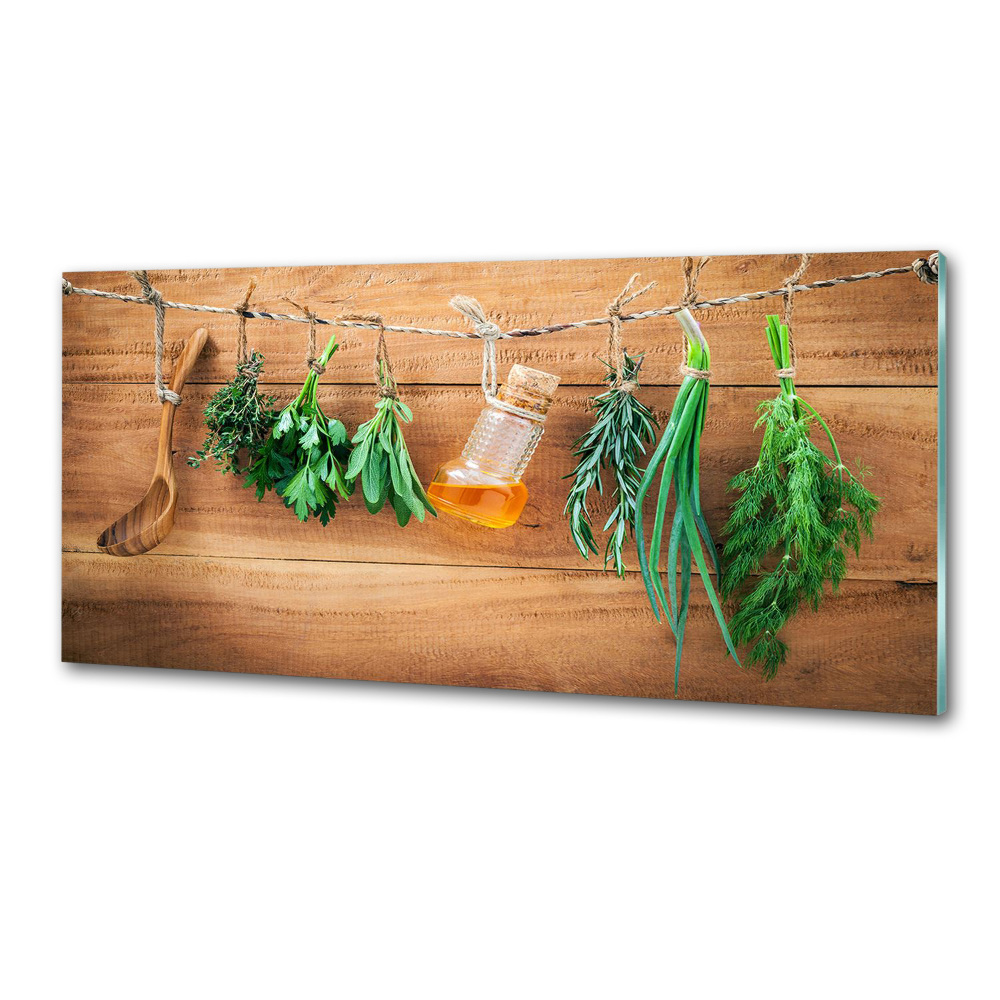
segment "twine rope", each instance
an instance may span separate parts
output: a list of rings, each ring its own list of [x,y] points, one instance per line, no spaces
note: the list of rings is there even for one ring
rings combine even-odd
[[[449,305],[472,322],[476,330],[476,335],[483,340],[483,359],[481,383],[482,390],[487,399],[492,401],[496,397],[498,386],[496,356],[496,340],[510,335],[503,333],[498,325],[488,319],[481,305],[476,299],[462,295],[456,295],[450,301]]]
[[[697,282],[701,271],[712,258],[705,256],[700,257],[697,262],[693,257],[687,256],[683,262],[684,286],[681,301],[681,309],[688,309],[697,308]],[[689,377],[699,380],[709,381],[711,374],[710,370],[691,367],[686,363],[687,341],[686,335],[682,334],[681,346],[682,352],[682,362],[679,366],[679,371],[682,377]]]
[[[143,292],[142,300],[154,307],[155,315],[154,338],[155,343],[154,366],[155,391],[160,402],[169,402],[176,406],[181,405],[182,397],[167,386],[164,381],[162,369],[163,365],[164,343],[165,305],[161,295],[151,284],[146,270],[128,272],[139,284]]]
[[[797,284],[804,275],[811,260],[812,254],[803,253],[798,268],[788,278],[785,284],[786,292],[784,298],[784,324],[788,329],[790,360],[790,367],[776,369],[776,375],[777,379],[788,378],[795,379],[797,368],[797,357],[791,323],[793,308],[794,295]]]
[[[382,398],[399,399],[398,384],[394,374],[389,354],[382,317],[378,314],[351,314],[341,317],[348,320],[369,322],[378,328],[378,336],[373,364],[373,376],[378,395]]]
[[[932,254],[927,258],[918,258],[913,264],[820,280],[794,286],[793,291],[797,293],[894,275],[916,274],[923,283],[933,284],[937,283],[937,254]],[[606,325],[611,321],[606,314],[600,317],[578,321],[552,324],[538,327],[507,330],[498,336],[506,340]],[[774,297],[784,297],[788,290],[787,285],[780,288],[750,292],[698,301],[689,306],[692,310],[698,310],[756,301]],[[67,296],[77,295],[144,305],[152,304],[146,297],[73,286],[67,279],[62,279],[62,293]],[[475,339],[481,335],[477,332],[385,324],[383,328],[386,332],[438,336],[456,339]],[[239,315],[239,310],[232,308],[161,300],[163,308],[223,315]],[[248,309],[244,311],[247,318],[282,322],[307,323],[309,319],[300,315]],[[678,304],[621,316],[623,323],[673,315],[685,306]],[[340,318],[324,318],[314,314],[315,325],[377,330],[377,324]]]
[[[631,395],[638,389],[638,383],[625,378],[626,353],[622,339],[622,308],[633,301],[653,287],[657,282],[650,282],[639,290],[632,292],[633,287],[639,276],[638,272],[632,275],[626,285],[616,298],[607,306],[609,320],[608,361],[615,373],[614,387]]]
[[[309,327],[305,363],[310,370],[321,376],[326,372],[326,366],[320,363],[317,356],[316,326],[319,319],[316,313],[285,296],[284,299],[304,313],[305,321],[309,323]]]
[[[237,351],[237,365],[243,365],[249,360],[248,344],[246,330],[247,312],[250,300],[257,283],[255,278],[251,276],[243,300],[234,307],[237,311],[239,317],[238,322]]]

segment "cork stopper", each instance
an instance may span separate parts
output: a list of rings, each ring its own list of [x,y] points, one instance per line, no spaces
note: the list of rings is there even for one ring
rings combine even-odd
[[[560,380],[557,376],[518,364],[511,366],[506,382],[506,386],[511,389],[533,393],[542,396],[551,402]]]

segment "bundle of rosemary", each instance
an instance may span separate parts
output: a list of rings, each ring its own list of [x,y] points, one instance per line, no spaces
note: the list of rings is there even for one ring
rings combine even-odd
[[[222,474],[244,475],[248,469],[257,459],[274,422],[274,415],[271,409],[275,401],[274,397],[261,395],[258,390],[258,382],[265,358],[257,351],[252,351],[250,356],[238,362],[235,377],[215,393],[205,409],[204,415],[208,433],[201,450],[187,459],[189,465],[197,469],[206,460],[213,459]],[[245,461],[240,460],[240,452],[245,453]]]
[[[258,500],[262,499],[267,491],[273,489],[303,522],[311,515],[319,518],[325,526],[335,514],[337,501],[350,496],[353,487],[344,477],[344,467],[350,456],[351,448],[343,422],[325,415],[317,400],[318,370],[312,368],[297,398],[279,413],[272,430],[247,474],[245,486],[255,488]],[[332,335],[315,367],[324,368],[337,348],[336,336]]]
[[[602,530],[611,532],[604,551],[604,570],[612,563],[619,578],[626,576],[623,552],[626,536],[634,537],[636,510],[636,495],[641,479],[640,456],[645,455],[645,445],[655,440],[657,425],[652,413],[635,395],[643,355],[632,357],[625,352],[621,385],[614,365],[603,361],[608,370],[604,380],[612,384],[609,390],[590,400],[590,407],[597,414],[592,428],[575,442],[573,455],[579,459],[575,469],[564,478],[574,478],[563,513],[568,517],[571,537],[582,557],[589,561],[589,553],[599,554],[587,505],[590,490],[596,487],[598,494],[603,494],[602,470],[610,470],[613,476],[615,505]]]
[[[721,567],[708,525],[702,512],[700,497],[700,445],[706,417],[709,388],[710,353],[708,344],[687,308],[676,313],[687,340],[687,363],[682,369],[684,376],[667,425],[644,474],[636,496],[636,535],[640,567],[650,603],[657,620],[661,620],[661,608],[676,638],[675,675],[675,693],[678,689],[684,636],[689,604],[692,556],[701,577],[728,652],[739,662],[707,564],[703,544],[709,553],[718,579],[721,584]],[[675,492],[675,511],[669,537],[666,566],[668,585],[665,594],[659,567],[666,510],[672,484]],[[649,547],[647,553],[642,504],[659,471],[660,483]],[[679,593],[677,587],[677,568],[681,575]]]
[[[400,526],[406,526],[413,515],[422,523],[426,512],[437,515],[421,484],[410,457],[401,425],[412,421],[413,415],[409,407],[398,398],[396,382],[392,374],[384,344],[384,335],[380,335],[375,377],[380,391],[375,416],[360,426],[351,441],[355,446],[346,473],[347,480],[352,489],[357,478],[361,477],[363,498],[369,513],[378,514],[389,501]]]
[[[736,644],[749,646],[746,664],[759,667],[766,680],[774,677],[787,655],[787,646],[777,635],[805,600],[815,611],[822,600],[824,582],[829,580],[835,592],[846,571],[846,549],[859,553],[861,536],[872,537],[872,521],[881,501],[862,485],[867,472],[859,463],[855,473],[845,466],[828,423],[795,390],[788,326],[773,315],[767,317],[767,339],[782,387],[775,399],[760,403],[757,424],[764,432],[757,464],[734,477],[729,486],[740,493],[726,527],[728,538],[723,551],[728,564],[721,587],[726,599],[743,590],[730,625]],[[821,427],[832,449],[832,460],[810,439],[815,423]],[[773,551],[781,553],[776,566],[761,572],[762,561]],[[755,584],[744,590],[747,579],[760,572]]]

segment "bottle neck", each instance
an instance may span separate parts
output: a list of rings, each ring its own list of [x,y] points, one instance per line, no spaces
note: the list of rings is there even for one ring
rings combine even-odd
[[[509,407],[526,411],[531,414],[543,417],[547,414],[552,402],[551,397],[523,386],[516,386],[505,383],[498,388],[496,399]]]

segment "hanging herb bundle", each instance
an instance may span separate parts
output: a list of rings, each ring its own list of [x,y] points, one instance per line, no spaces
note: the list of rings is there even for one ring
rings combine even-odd
[[[588,495],[593,488],[603,495],[602,470],[610,470],[614,478],[616,504],[602,530],[611,532],[604,551],[604,570],[612,564],[619,578],[626,576],[623,552],[626,536],[634,537],[636,510],[636,495],[642,476],[639,466],[640,456],[645,455],[645,445],[655,441],[657,425],[652,412],[635,397],[643,355],[633,357],[623,352],[623,366],[621,379],[614,365],[604,362],[608,370],[605,381],[611,383],[609,390],[590,400],[590,407],[597,414],[592,428],[575,442],[573,455],[579,460],[573,472],[563,478],[574,478],[563,512],[568,517],[571,537],[582,557],[589,561],[589,553],[599,554],[587,505]]]
[[[352,440],[354,448],[345,476],[352,489],[360,476],[364,501],[369,513],[378,514],[388,501],[400,526],[406,526],[413,515],[422,523],[427,512],[437,515],[421,484],[410,457],[402,430],[402,424],[411,422],[413,417],[411,409],[398,398],[396,381],[391,371],[383,332],[380,331],[375,367],[375,377],[380,392],[375,415],[359,427]]]
[[[689,604],[692,556],[701,577],[727,649],[739,662],[707,564],[703,545],[710,555],[717,577],[721,584],[721,570],[718,557],[700,502],[700,444],[706,417],[709,387],[710,350],[689,310],[685,308],[676,314],[687,338],[687,363],[682,368],[684,376],[667,425],[644,474],[636,496],[636,535],[640,567],[650,603],[657,620],[661,620],[661,608],[676,638],[675,675],[675,693],[678,689],[684,636]],[[669,537],[665,572],[668,582],[665,594],[659,567],[667,504],[672,485],[675,493],[675,512]],[[659,492],[647,551],[642,504],[658,472],[660,476]],[[677,589],[678,561],[681,576],[679,593]]]
[[[215,393],[203,413],[208,432],[201,450],[187,460],[190,466],[197,468],[206,460],[213,459],[222,474],[244,475],[251,464],[255,462],[274,422],[272,407],[275,401],[274,397],[260,395],[258,385],[265,358],[258,351],[248,351],[246,327],[246,312],[257,283],[255,278],[250,278],[243,300],[234,307],[238,315],[237,360],[235,377]],[[245,453],[245,461],[240,461],[240,452]]]
[[[271,409],[275,401],[274,397],[261,395],[257,388],[264,361],[263,355],[253,350],[250,356],[237,364],[235,377],[213,395],[203,413],[208,432],[201,450],[186,460],[195,469],[211,458],[222,474],[243,475],[256,460],[273,425],[274,415]],[[246,456],[244,461],[239,460],[241,451]]]
[[[736,644],[748,646],[747,665],[759,667],[766,680],[774,677],[787,655],[787,645],[777,635],[804,601],[816,611],[822,599],[824,582],[829,580],[835,593],[846,572],[846,550],[860,551],[861,536],[872,538],[872,520],[881,502],[862,483],[868,472],[859,464],[856,473],[845,466],[830,428],[817,411],[796,393],[788,327],[774,315],[767,317],[767,340],[780,378],[780,394],[760,405],[757,424],[764,432],[757,464],[734,477],[729,486],[740,493],[726,527],[728,538],[723,552],[728,562],[722,589],[726,599],[738,593],[751,576],[760,573],[763,560],[772,552],[781,553],[776,566],[763,572],[752,587],[742,593],[730,625]],[[821,427],[832,449],[832,459],[811,440],[815,424]]]
[[[316,359],[297,398],[278,414],[272,431],[246,475],[246,487],[255,487],[258,500],[262,499],[267,491],[273,489],[294,512],[301,522],[312,516],[317,517],[325,526],[335,514],[337,501],[350,496],[353,487],[345,480],[344,471],[351,449],[343,422],[325,415],[317,399],[318,377],[338,347],[333,334],[320,357]]]

